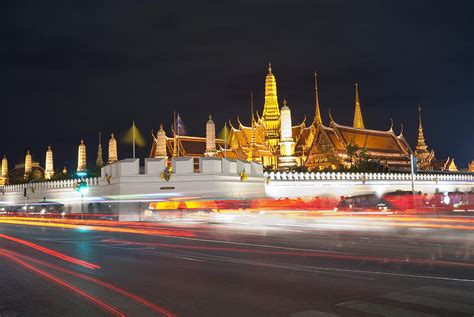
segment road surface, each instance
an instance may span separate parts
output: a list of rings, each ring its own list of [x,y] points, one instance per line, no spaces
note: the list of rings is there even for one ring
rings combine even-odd
[[[474,262],[472,257],[474,232],[474,218],[451,218],[353,217],[324,217],[312,222],[279,222],[274,219],[269,224],[184,222],[122,224],[110,222],[54,224],[29,222],[25,224],[0,220],[0,316],[107,316],[111,315],[148,316],[291,316],[298,317],[323,316],[472,316],[474,312]]]

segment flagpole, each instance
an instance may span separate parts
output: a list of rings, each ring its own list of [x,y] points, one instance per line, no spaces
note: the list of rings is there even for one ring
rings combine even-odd
[[[135,125],[133,120],[132,125],[132,138],[133,154],[133,159],[135,159]]]
[[[180,122],[179,124],[180,117],[178,112],[177,117],[177,135],[179,140],[179,128]],[[178,145],[177,149],[178,157],[180,156],[180,150],[179,143],[177,143],[177,147]]]

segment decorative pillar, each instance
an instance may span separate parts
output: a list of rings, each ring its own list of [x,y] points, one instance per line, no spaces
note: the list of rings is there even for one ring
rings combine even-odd
[[[117,142],[115,138],[113,132],[109,141],[108,152],[108,162],[109,164],[118,161],[117,148]]]
[[[1,171],[2,175],[1,176],[5,178],[9,177],[8,176],[8,161],[6,155],[4,155],[2,161],[2,166]]]
[[[25,170],[24,177],[26,178],[28,175],[32,170],[32,157],[29,150],[28,150],[26,155],[25,158]]]
[[[211,115],[209,115],[209,119],[206,124],[206,149],[205,156],[216,156],[217,152],[216,147],[215,124],[213,120]]]
[[[78,163],[77,172],[81,172],[86,171],[87,167],[86,152],[86,147],[83,140],[81,140],[81,142],[78,148]]]
[[[156,147],[155,158],[163,158],[167,159],[166,138],[166,133],[164,129],[162,124],[161,123],[160,128],[160,129],[157,133],[156,143]]]
[[[53,177],[54,173],[53,157],[53,153],[50,146],[48,146],[48,150],[46,152],[45,171],[45,179],[49,180],[50,179]]]
[[[280,168],[288,170],[292,168],[297,166],[297,161],[294,155],[295,145],[292,135],[292,128],[291,111],[287,104],[285,99],[282,109],[281,107],[280,141],[280,156],[278,159]]]

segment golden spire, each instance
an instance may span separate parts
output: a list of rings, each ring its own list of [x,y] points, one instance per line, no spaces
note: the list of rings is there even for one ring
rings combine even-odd
[[[103,157],[102,152],[101,136],[101,132],[99,132],[98,152],[97,153],[96,166],[100,168],[104,165]]]
[[[320,110],[319,100],[318,91],[317,78],[317,74],[315,71],[314,75],[315,85],[315,114],[313,122],[313,125],[322,124],[322,120]]]
[[[421,106],[419,106],[419,124],[418,133],[419,131],[418,137],[417,144],[416,148],[417,152],[427,152],[427,148],[428,148],[425,142],[425,140],[423,130],[421,114]]]
[[[355,87],[355,109],[353,125],[354,128],[358,128],[363,129],[365,128],[362,115],[360,101],[358,88],[358,84],[356,82]]]
[[[255,160],[256,157],[255,152],[256,149],[255,144],[255,125],[253,106],[253,92],[250,93],[251,113],[251,140],[249,148],[248,156],[248,160],[251,161]],[[269,72],[271,72],[271,66],[269,63]]]
[[[266,136],[271,147],[274,148],[278,145],[279,141],[280,110],[278,103],[277,90],[275,77],[272,72],[272,68],[270,62],[269,64],[268,71],[265,82],[265,99],[263,112],[262,117],[265,124],[265,128]]]

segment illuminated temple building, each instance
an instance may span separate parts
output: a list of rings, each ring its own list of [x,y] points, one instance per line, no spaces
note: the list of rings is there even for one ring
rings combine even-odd
[[[376,130],[365,127],[358,85],[355,86],[355,98],[353,126],[338,124],[329,112],[329,124],[324,124],[321,115],[316,74],[314,90],[315,98],[314,115],[310,125],[306,125],[306,120],[296,125],[291,125],[291,114],[290,105],[285,101],[281,109],[279,106],[276,80],[270,63],[265,81],[265,95],[262,115],[252,110],[250,126],[245,126],[237,117],[237,126],[229,122],[230,130],[225,139],[215,139],[216,149],[215,155],[221,157],[262,162],[265,167],[288,170],[300,166],[305,166],[310,170],[336,169],[351,166],[352,162],[348,156],[348,146],[352,146],[365,152],[371,161],[376,162],[389,170],[410,170],[410,154],[417,156],[420,170],[456,170],[453,159],[439,161],[435,159],[433,150],[429,151],[424,139],[420,113],[418,144],[415,151],[411,149],[402,132],[395,134],[392,123],[387,130]],[[162,127],[154,140],[149,157],[197,156],[204,156],[207,152],[205,139],[209,139],[209,132],[203,137],[173,135],[168,137]],[[162,152],[158,153],[158,143],[163,150],[166,144],[166,153]]]

